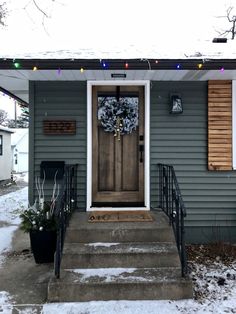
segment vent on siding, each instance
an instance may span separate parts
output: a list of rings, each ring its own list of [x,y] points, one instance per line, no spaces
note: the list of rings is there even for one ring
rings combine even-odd
[[[232,170],[232,82],[227,80],[222,80],[218,81],[209,81],[208,84],[208,170]]]

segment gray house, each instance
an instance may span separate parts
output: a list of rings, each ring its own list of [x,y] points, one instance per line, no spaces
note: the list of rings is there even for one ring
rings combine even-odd
[[[29,200],[31,205],[38,196],[35,181],[36,177],[46,178],[44,189],[45,197],[50,201],[53,183],[60,180],[62,189],[58,210],[59,223],[55,261],[55,278],[50,281],[48,292],[48,301],[75,301],[127,299],[173,299],[188,298],[192,296],[191,281],[180,277],[186,274],[185,242],[202,243],[224,241],[236,242],[236,130],[236,59],[182,58],[178,59],[102,58],[97,57],[77,58],[71,56],[66,58],[42,58],[0,59],[0,88],[29,108],[30,117],[29,138]],[[90,223],[97,219],[106,219],[118,212],[119,217],[132,217],[132,223]],[[97,274],[84,279],[84,268],[95,268]],[[114,274],[105,279],[96,269],[105,267],[109,275],[117,267]],[[72,208],[76,210],[68,227],[66,221]],[[142,220],[145,215],[151,220]],[[121,272],[120,267],[127,269]]]
[[[11,179],[11,136],[14,132],[7,128],[0,125],[0,181],[9,180]]]
[[[236,241],[236,175],[234,170],[236,166],[236,143],[235,124],[236,63],[235,59],[217,59],[203,60],[198,58],[186,59],[99,59],[29,59],[0,59],[1,89],[16,97],[22,104],[29,105],[30,111],[29,150],[29,199],[31,204],[36,196],[34,178],[40,175],[40,166],[42,161],[62,161],[66,164],[78,164],[77,183],[77,206],[79,211],[89,211],[96,208],[100,209],[129,207],[149,210],[159,206],[158,193],[158,163],[173,165],[175,170],[187,212],[185,223],[187,242],[205,242],[219,240]],[[121,99],[122,109],[114,105],[117,99]],[[118,110],[122,111],[119,117],[121,121],[116,120]],[[51,194],[50,187],[46,193]]]

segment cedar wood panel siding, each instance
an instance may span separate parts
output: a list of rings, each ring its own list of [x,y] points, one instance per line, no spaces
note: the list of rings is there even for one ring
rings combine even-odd
[[[228,81],[209,81],[208,86],[208,170],[232,170],[232,81],[226,80]]]
[[[187,241],[197,241],[222,240],[216,237],[226,237],[230,240],[236,230],[236,173],[233,171],[208,171],[208,123],[207,119],[208,105],[208,82],[171,82],[152,82],[151,95],[151,132],[150,137],[151,149],[151,203],[154,207],[158,205],[157,194],[156,163],[163,163],[173,164],[176,171],[177,176],[186,206],[187,212],[186,224],[187,228]],[[174,92],[180,93],[182,97],[183,107],[183,114],[179,115],[173,115],[169,114],[169,94]],[[233,227],[226,230],[226,227]]]
[[[30,82],[30,117],[31,121],[30,138],[30,171],[37,177],[40,172],[40,164],[43,160],[48,161],[53,160],[64,161],[68,164],[79,163],[77,176],[78,184],[78,207],[85,211],[86,195],[86,152],[87,124],[86,111],[87,105],[86,82],[77,81],[55,82],[46,81],[48,82]],[[52,120],[76,120],[76,135],[43,135],[43,120]],[[37,193],[34,189],[34,196],[32,186],[34,183],[31,177],[29,181],[30,190],[29,194],[31,203]],[[51,196],[52,189],[52,185],[45,184],[46,197]]]

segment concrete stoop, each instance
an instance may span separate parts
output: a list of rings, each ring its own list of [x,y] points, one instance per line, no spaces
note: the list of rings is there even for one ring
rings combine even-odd
[[[75,213],[68,229],[64,247],[60,279],[51,278],[48,288],[48,302],[69,302],[99,300],[158,300],[170,299],[174,300],[192,298],[192,285],[190,280],[181,277],[181,267],[172,229],[163,213],[152,213],[154,222],[136,223],[87,223],[87,213]]]

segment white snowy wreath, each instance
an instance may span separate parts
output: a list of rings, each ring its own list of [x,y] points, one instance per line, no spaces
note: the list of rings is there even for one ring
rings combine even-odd
[[[98,110],[98,120],[100,120],[101,124],[106,132],[116,132],[117,122],[118,117],[122,122],[120,126],[120,135],[128,134],[132,133],[133,129],[134,131],[138,125],[138,98],[129,98],[129,100],[126,98],[120,98],[118,101],[112,97],[107,97],[99,99]]]

